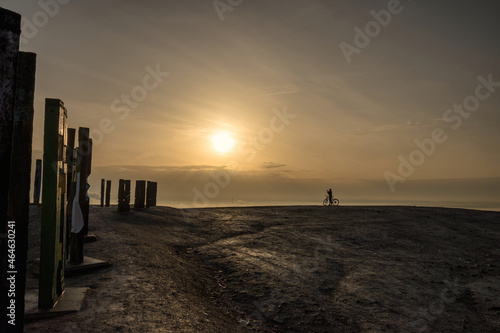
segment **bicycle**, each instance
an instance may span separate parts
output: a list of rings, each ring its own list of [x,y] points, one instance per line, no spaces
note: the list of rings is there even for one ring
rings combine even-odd
[[[325,199],[323,201],[323,206],[337,206],[339,205],[339,201],[336,197],[335,199],[332,195],[332,202],[329,201],[329,196],[327,195],[325,195]]]

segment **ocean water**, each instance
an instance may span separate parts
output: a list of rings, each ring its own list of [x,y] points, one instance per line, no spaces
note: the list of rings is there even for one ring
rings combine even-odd
[[[341,200],[340,205],[345,206],[408,206],[431,207],[458,208],[491,211],[500,211],[500,202],[470,201],[466,202],[462,201],[433,201],[417,200],[413,201],[409,200],[393,201],[384,201],[366,200],[362,201],[356,200]],[[321,206],[323,202],[319,200],[317,201],[263,201],[241,202],[215,202],[202,206],[193,206],[192,202],[177,202],[159,201],[157,205],[164,206],[168,206],[176,208],[198,208],[221,207],[240,207],[263,206],[294,206],[298,205],[317,206]]]

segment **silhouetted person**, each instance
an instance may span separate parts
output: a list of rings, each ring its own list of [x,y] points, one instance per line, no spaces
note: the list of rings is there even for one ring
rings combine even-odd
[[[333,202],[333,196],[332,189],[328,189],[330,190],[327,190],[327,192],[329,199],[330,204],[334,203]]]

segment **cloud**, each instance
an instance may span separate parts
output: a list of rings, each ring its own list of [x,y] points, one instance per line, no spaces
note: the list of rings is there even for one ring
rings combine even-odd
[[[286,166],[286,164],[282,164],[271,162],[266,162],[262,164],[261,168],[268,169],[274,169],[284,167]]]
[[[266,92],[259,96],[272,96],[276,95],[293,94],[298,93],[299,91],[297,87],[293,85],[286,85],[282,86],[272,86],[265,88]]]

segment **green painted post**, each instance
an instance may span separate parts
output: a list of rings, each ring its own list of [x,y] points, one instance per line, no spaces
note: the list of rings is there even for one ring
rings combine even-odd
[[[43,171],[42,207],[41,212],[41,237],[39,291],[39,308],[46,309],[52,308],[58,300],[64,289],[64,243],[65,215],[66,170],[64,145],[66,145],[67,117],[67,112],[62,101],[57,99],[46,99],[45,113]]]
[[[0,8],[0,176],[0,280],[0,332],[5,332],[9,329],[7,311],[8,296],[7,273],[8,268],[7,255],[7,241],[8,229],[7,216],[11,161],[12,137],[14,116],[15,94],[16,74],[20,35],[21,17],[19,14]]]

